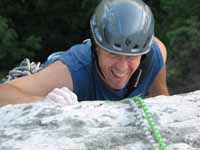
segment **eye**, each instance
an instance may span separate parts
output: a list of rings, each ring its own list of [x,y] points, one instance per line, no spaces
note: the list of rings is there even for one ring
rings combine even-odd
[[[137,61],[141,59],[141,56],[127,56],[127,59],[130,61]]]
[[[109,55],[113,56],[117,56],[119,55],[111,52],[109,52]]]
[[[111,52],[107,52],[107,56],[111,59],[114,59],[118,57],[119,55]]]

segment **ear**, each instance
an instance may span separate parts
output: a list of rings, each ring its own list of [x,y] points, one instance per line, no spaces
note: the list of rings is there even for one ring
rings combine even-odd
[[[105,51],[100,47],[97,45],[96,48],[96,54],[97,56],[101,53]]]
[[[101,49],[97,44],[95,47],[96,51],[100,51]]]

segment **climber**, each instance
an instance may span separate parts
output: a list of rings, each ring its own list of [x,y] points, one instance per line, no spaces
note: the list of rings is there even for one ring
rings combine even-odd
[[[0,105],[20,103],[34,102],[42,100],[55,102],[59,102],[65,104],[71,104],[86,100],[120,100],[128,97],[139,96],[144,97],[149,96],[168,95],[168,91],[166,81],[166,69],[165,65],[167,54],[165,46],[159,39],[154,36],[154,18],[150,9],[145,3],[140,0],[102,0],[95,10],[90,22],[90,26],[92,34],[91,40],[89,39],[80,44],[73,46],[68,50],[55,57],[49,58],[40,71],[31,75],[18,78],[9,82],[0,85]]]

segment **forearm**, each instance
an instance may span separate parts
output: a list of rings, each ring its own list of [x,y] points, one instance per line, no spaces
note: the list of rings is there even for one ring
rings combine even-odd
[[[27,103],[38,101],[42,99],[42,97],[29,94],[25,92],[24,92],[15,86],[14,86],[11,84],[0,84],[0,106],[6,105],[9,104]]]
[[[169,95],[168,88],[166,87],[161,87],[159,88],[155,89],[157,88],[151,89],[149,91],[147,97],[152,97],[160,95],[164,95],[168,96]]]
[[[166,67],[164,66],[160,71],[154,80],[149,90],[147,91],[149,92],[148,97],[151,97],[161,95],[169,95],[167,84],[166,77]]]

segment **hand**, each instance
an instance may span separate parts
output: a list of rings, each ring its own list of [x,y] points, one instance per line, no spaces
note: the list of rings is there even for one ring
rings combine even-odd
[[[57,103],[65,105],[70,105],[79,103],[78,102],[77,95],[70,90],[66,87],[61,87],[63,88],[56,88],[48,94],[44,100],[46,102],[50,102]]]

